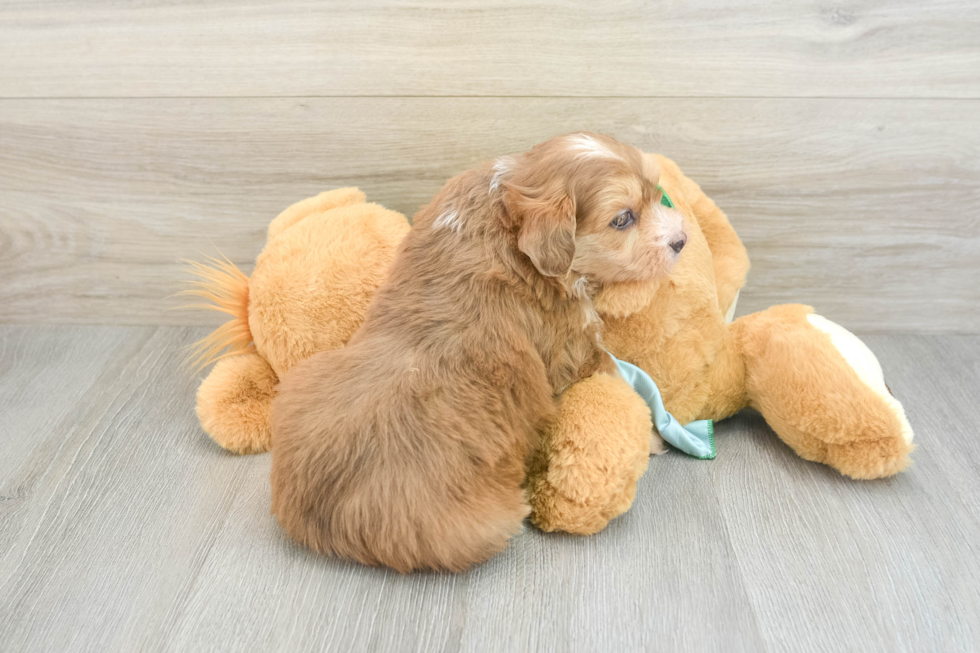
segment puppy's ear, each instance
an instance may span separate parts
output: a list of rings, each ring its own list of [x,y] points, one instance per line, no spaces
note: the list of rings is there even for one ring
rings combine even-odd
[[[529,257],[536,268],[543,276],[562,277],[569,271],[575,252],[576,206],[562,183],[543,191],[508,185],[506,199],[508,211],[520,221],[517,248]]]

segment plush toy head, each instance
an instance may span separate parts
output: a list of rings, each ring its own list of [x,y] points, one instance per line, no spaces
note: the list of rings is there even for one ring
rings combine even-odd
[[[257,259],[255,269],[249,280],[248,324],[257,351],[278,375],[315,352],[343,346],[360,325],[376,289],[384,282],[398,246],[410,227],[404,215],[367,202],[358,189],[342,189],[320,195],[290,208],[270,223],[268,243]]]
[[[398,247],[411,226],[402,214],[366,202],[364,194],[354,187],[326,192],[293,205],[281,213],[268,227],[268,242],[258,258],[252,275],[248,278],[229,263],[217,261],[210,266],[195,266],[202,281],[191,293],[212,302],[215,307],[233,318],[197,346],[197,363],[203,366],[217,359],[217,363],[198,391],[198,415],[204,429],[223,447],[243,454],[264,451],[269,448],[269,407],[280,374],[313,353],[343,346],[359,327],[374,292],[384,282]]]

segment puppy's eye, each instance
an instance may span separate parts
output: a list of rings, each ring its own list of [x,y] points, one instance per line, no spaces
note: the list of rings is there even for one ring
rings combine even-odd
[[[618,214],[608,225],[618,230],[624,230],[635,223],[635,216],[631,210],[627,209]]]

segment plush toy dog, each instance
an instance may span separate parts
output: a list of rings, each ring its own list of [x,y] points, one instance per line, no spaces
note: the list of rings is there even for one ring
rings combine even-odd
[[[625,379],[599,374],[570,387],[559,399],[558,417],[528,466],[527,487],[533,522],[543,529],[585,534],[597,532],[632,505],[637,481],[647,467],[654,420],[660,435],[686,449],[685,445],[666,434],[706,433],[690,453],[703,458],[715,457],[711,422],[697,422],[705,428],[680,427],[696,420],[720,420],[748,407],[758,410],[779,437],[805,459],[824,463],[853,478],[868,479],[891,475],[907,467],[913,434],[900,403],[890,394],[875,356],[857,337],[803,305],[783,305],[730,321],[749,266],[745,250],[724,214],[670,159],[648,154],[657,165],[666,200],[685,215],[688,243],[670,276],[657,284],[608,287],[595,300],[604,322],[604,345],[621,363]],[[346,187],[294,204],[269,224],[268,241],[249,278],[228,261],[194,265],[200,280],[191,292],[233,318],[197,345],[198,364],[218,361],[199,389],[197,411],[203,429],[222,447],[240,453],[266,452],[270,445],[269,409],[280,374],[315,352],[343,346],[359,326],[374,292],[382,283],[409,224],[403,215],[366,202],[360,190]]]

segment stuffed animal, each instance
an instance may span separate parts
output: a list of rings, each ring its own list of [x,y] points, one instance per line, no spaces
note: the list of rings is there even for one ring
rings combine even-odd
[[[712,423],[748,407],[759,411],[778,436],[803,458],[828,465],[853,478],[868,479],[892,475],[908,466],[913,434],[900,403],[890,394],[875,356],[857,337],[803,305],[779,306],[732,321],[736,301],[749,267],[746,251],[723,213],[670,159],[647,154],[658,167],[665,200],[685,215],[688,242],[670,276],[660,282],[607,287],[594,302],[604,322],[603,344],[619,361],[622,378],[599,373],[574,385],[558,398],[557,417],[529,462],[526,487],[533,522],[544,530],[587,534],[596,532],[630,507],[650,454],[661,450],[657,433],[700,459],[715,457]],[[270,406],[279,377],[294,364],[316,352],[343,346],[359,326],[374,292],[383,282],[400,242],[411,227],[402,215],[366,201],[359,189],[347,188],[324,193],[289,207],[270,224],[267,243],[248,278],[227,260],[195,265],[198,287],[187,292],[209,301],[208,307],[231,314],[232,319],[198,344],[195,354],[199,365],[217,361],[197,392],[197,413],[204,430],[222,447],[238,453],[258,453],[270,448]]]

